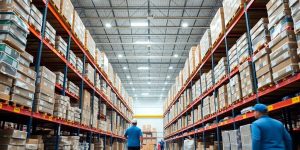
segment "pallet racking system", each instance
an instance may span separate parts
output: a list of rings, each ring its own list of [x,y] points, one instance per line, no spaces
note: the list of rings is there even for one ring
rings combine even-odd
[[[30,33],[27,44],[26,51],[34,56],[35,71],[39,70],[40,66],[43,65],[54,71],[62,71],[64,74],[64,82],[67,78],[77,84],[80,88],[79,96],[76,96],[66,89],[66,82],[61,85],[56,84],[55,89],[56,93],[60,93],[70,97],[71,101],[79,102],[79,106],[81,109],[83,97],[83,90],[86,89],[90,91],[92,95],[92,97],[97,96],[99,99],[99,103],[105,103],[109,109],[116,111],[121,116],[123,121],[122,126],[125,127],[125,124],[129,124],[133,113],[132,109],[119,92],[116,87],[114,87],[108,77],[101,68],[97,66],[91,55],[86,50],[71,30],[70,26],[68,26],[64,19],[53,5],[47,0],[36,0],[31,2],[43,13],[42,28],[41,32],[37,31],[33,26],[28,25]],[[56,140],[56,149],[58,149],[58,141],[61,131],[65,131],[70,132],[71,135],[78,135],[82,134],[87,135],[88,143],[92,143],[92,139],[103,137],[106,144],[109,139],[111,146],[114,140],[123,141],[126,139],[125,138],[116,134],[98,129],[78,123],[70,122],[53,116],[47,115],[37,112],[33,112],[34,109],[30,109],[11,105],[4,101],[0,101],[0,112],[1,116],[7,116],[2,118],[1,121],[15,122],[19,125],[27,125],[28,139],[31,135],[31,133],[35,131],[37,127],[40,128],[49,128],[55,130]],[[78,57],[82,58],[82,62],[87,62],[91,64],[95,70],[95,74],[99,73],[101,79],[104,79],[108,86],[110,86],[113,92],[116,93],[117,97],[124,105],[129,113],[127,116],[113,104],[111,100],[101,91],[96,89],[69,61],[68,57],[66,58],[53,47],[44,37],[45,35],[46,21],[49,21],[56,30],[58,35],[62,36],[67,42],[67,57],[71,48]],[[22,130],[23,126],[17,126]],[[83,65],[83,73],[85,69]],[[93,104],[93,97],[91,103]],[[104,150],[106,145],[104,144]]]
[[[292,135],[298,134],[299,128],[293,129],[291,121],[291,113],[299,113],[296,109],[300,102],[299,96],[290,96],[290,98],[282,100],[279,98],[299,92],[300,79],[300,75],[299,73],[289,77],[263,90],[258,90],[255,72],[252,72],[254,77],[253,80],[255,94],[242,99],[224,109],[218,111],[203,119],[203,110],[201,115],[202,119],[196,122],[192,117],[192,124],[164,136],[167,143],[167,150],[173,143],[183,143],[184,138],[188,136],[194,137],[195,141],[200,140],[203,144],[203,148],[206,149],[206,142],[210,135],[214,135],[214,141],[217,141],[218,149],[221,149],[221,130],[232,129],[237,129],[239,125],[249,123],[254,120],[252,112],[240,115],[239,111],[244,108],[260,102],[268,104],[268,107],[271,115],[277,117],[282,116],[284,123],[288,128]],[[246,32],[248,37],[250,37],[250,29],[260,18],[268,16],[265,7],[269,0],[248,0],[240,8],[227,27],[225,32],[202,60],[202,62],[189,77],[185,83],[164,111],[164,117],[167,118],[171,108],[179,99],[186,89],[192,88],[193,84],[200,78],[203,72],[206,72],[210,69],[214,70],[215,65],[222,57],[228,56],[228,50],[233,46],[235,42],[242,34]],[[229,74],[216,84],[213,76],[213,87],[208,90],[195,99],[185,108],[164,125],[164,129],[166,129],[179,120],[180,117],[193,113],[195,108],[199,105],[203,106],[203,99],[209,95],[214,95],[214,102],[216,105],[216,97],[218,88],[230,82],[230,78],[239,73],[238,67],[231,71],[229,66],[228,69]],[[250,62],[253,69],[255,67],[252,61],[253,53],[251,39],[252,38],[247,38],[250,52],[250,57],[245,60]],[[230,119],[222,119],[222,118],[230,116]],[[300,139],[295,138],[292,140],[296,141]],[[228,57],[227,57],[227,64],[229,64]],[[187,116],[185,121],[188,121]],[[212,122],[212,124],[206,124]]]

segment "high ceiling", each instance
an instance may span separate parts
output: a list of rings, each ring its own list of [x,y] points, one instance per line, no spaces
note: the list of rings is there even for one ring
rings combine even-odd
[[[175,81],[175,78],[183,67],[185,61],[188,55],[190,47],[198,44],[203,33],[207,29],[212,18],[217,10],[221,5],[221,0],[72,0],[75,8],[80,15],[85,25],[90,31],[96,42],[99,49],[104,50],[108,56],[110,62],[113,66],[114,70],[120,77],[124,86],[130,95],[136,100],[164,100],[167,95],[170,88]],[[134,26],[135,23],[146,25],[138,27]]]

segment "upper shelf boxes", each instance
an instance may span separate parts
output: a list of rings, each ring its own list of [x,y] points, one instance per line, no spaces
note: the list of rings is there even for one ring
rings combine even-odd
[[[189,58],[188,56],[189,62],[190,74],[192,74],[194,72],[195,68],[197,65],[195,61],[196,57],[199,57],[196,59],[199,59],[200,55],[196,56],[196,51],[197,47],[195,46],[191,47],[191,48],[189,52]]]
[[[203,59],[206,55],[210,49],[212,44],[211,39],[211,33],[210,29],[207,29],[201,39],[200,42],[201,60],[203,60]]]
[[[290,6],[293,19],[295,25],[294,28],[295,32],[299,32],[300,28],[300,1],[298,0],[289,0],[289,6]]]
[[[238,10],[243,7],[243,5],[245,1],[246,0],[223,0],[223,2],[224,14],[227,14],[225,15],[224,16],[224,21],[226,26],[228,26],[230,22],[233,18],[234,17],[236,16]]]
[[[225,31],[224,14],[223,8],[221,6],[217,12],[212,20],[210,25],[210,29],[211,33],[214,33],[212,34],[211,35],[211,39],[212,45],[215,45],[218,40],[223,34]]]
[[[72,25],[73,17],[74,6],[73,5],[71,1],[72,0],[62,0],[61,3],[60,8],[61,8],[60,12],[61,10],[61,14],[64,18],[70,27]]]
[[[85,33],[85,46],[87,50],[93,58],[94,60],[95,58],[95,52],[96,44],[89,31],[90,30],[86,30]]]
[[[53,5],[54,6],[55,6],[58,11],[60,11],[61,1],[62,0],[50,0],[50,1]]]
[[[0,1],[0,11],[5,12],[9,12],[13,11],[17,13],[23,20],[28,21],[30,12],[30,0],[19,0],[15,1],[11,0],[4,0]]]
[[[73,11],[73,18],[72,31],[77,37],[83,46],[86,43],[84,43],[85,41],[85,31],[86,29],[81,19],[76,11]]]
[[[37,9],[35,5],[31,4],[30,14],[29,21],[28,21],[30,25],[34,27],[34,28],[40,32],[41,32],[42,26],[42,20],[43,16],[41,12]]]
[[[256,25],[252,28],[250,32],[251,36],[252,46],[253,51],[255,52],[259,50],[263,47],[267,45],[271,39],[270,36],[270,34],[268,28],[268,19],[266,18],[261,18]]]

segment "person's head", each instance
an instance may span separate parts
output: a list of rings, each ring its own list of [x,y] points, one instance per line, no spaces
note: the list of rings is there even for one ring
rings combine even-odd
[[[137,124],[137,120],[135,119],[133,119],[131,123],[132,123],[133,126],[136,126]]]
[[[160,140],[163,142],[163,139]]]
[[[188,136],[187,139],[192,140],[192,137],[190,136]]]
[[[266,105],[262,104],[257,104],[253,106],[254,113],[254,117],[257,119],[264,115],[267,115],[268,111],[268,109]]]

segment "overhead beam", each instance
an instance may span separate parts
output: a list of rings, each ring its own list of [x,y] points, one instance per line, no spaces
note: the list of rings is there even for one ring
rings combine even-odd
[[[169,36],[167,37],[175,36],[173,37],[182,36],[187,36],[200,37],[204,34],[93,34],[93,33],[90,35],[95,36],[111,37],[117,36],[126,37],[164,37]]]
[[[98,42],[95,44],[100,45],[195,45],[199,43],[197,42],[168,42],[162,43],[164,42],[158,42],[142,43],[135,42],[133,43],[123,43],[119,42],[115,43],[102,43]]]
[[[159,29],[163,28],[164,30],[164,28],[173,29],[206,29],[210,27],[208,26],[192,26],[188,27],[176,26],[144,26],[140,27],[124,26],[114,26],[109,28],[102,26],[86,26],[86,28],[95,29]]]
[[[151,62],[151,64],[155,65],[162,64],[162,65],[165,64],[183,64],[186,62]],[[135,65],[146,65],[150,63],[147,62],[126,62],[126,64],[132,65],[130,64]],[[114,64],[117,65],[115,64],[121,65],[119,64],[124,64],[124,62],[111,62],[110,60],[110,63],[114,65]]]
[[[174,59],[172,60],[181,59],[185,59],[188,57],[186,56],[180,56],[176,57],[172,56],[154,56],[152,55],[148,56],[134,55],[132,56],[124,56],[120,58],[118,57],[110,57],[109,60],[118,60],[133,59],[139,59],[137,60],[144,59]]]
[[[148,6],[150,7],[146,6],[114,6],[110,7],[106,6],[94,6],[96,7],[90,6],[76,6],[75,9],[92,10],[97,9],[104,10],[121,9],[131,10],[132,9],[143,9],[141,10],[150,9],[216,9],[222,6]]]
[[[198,19],[196,20],[203,19],[212,19],[212,17],[210,16],[155,16],[151,17],[143,16],[138,16],[122,17],[92,17],[84,16],[80,16],[81,19],[97,19],[95,20],[101,19],[112,20],[116,20],[127,19],[125,20],[132,19],[137,19],[146,20],[163,19],[182,19],[180,20],[185,19]]]
[[[130,52],[135,53],[139,53],[144,52],[142,53],[146,53],[148,52],[144,49],[145,50],[138,49],[140,50],[131,49],[117,50],[113,50],[109,49],[111,50],[104,49],[103,51],[107,54],[118,53]],[[185,52],[183,51],[189,52],[189,49],[175,50],[169,49],[153,50],[151,49],[148,51],[156,53],[162,52],[160,53],[167,52]]]

